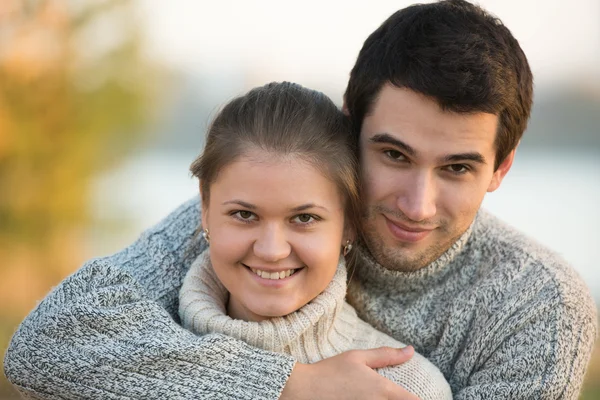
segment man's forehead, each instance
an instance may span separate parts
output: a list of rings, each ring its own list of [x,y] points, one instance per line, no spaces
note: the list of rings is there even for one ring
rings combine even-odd
[[[431,141],[438,142],[446,146],[457,147],[457,151],[463,152],[476,150],[468,147],[483,149],[493,149],[498,127],[498,117],[493,114],[480,112],[460,113],[441,109],[437,102],[433,99],[405,88],[398,88],[390,85],[384,87],[363,122],[361,133],[361,141],[370,140],[373,135],[387,134],[417,149],[429,145],[434,145]]]
[[[407,88],[399,87],[388,84],[384,85],[369,107],[369,112],[365,115],[365,119],[387,120],[391,120],[410,117],[414,120],[422,119],[423,121],[428,122],[434,118],[437,120],[450,120],[455,123],[458,122],[469,123],[473,120],[490,120],[496,125],[499,117],[495,114],[476,110],[461,112],[442,107],[436,98],[419,93]]]

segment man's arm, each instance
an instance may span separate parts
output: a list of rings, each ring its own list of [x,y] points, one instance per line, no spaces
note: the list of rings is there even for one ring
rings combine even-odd
[[[13,337],[6,354],[4,365],[6,375],[25,397],[36,399],[94,398],[101,399],[133,398],[154,399],[177,398],[244,399],[278,399],[291,374],[285,397],[300,399],[354,397],[359,393],[367,393],[366,398],[413,399],[412,395],[370,369],[401,363],[411,358],[413,352],[390,349],[380,349],[348,352],[316,364],[299,366],[291,357],[258,349],[230,337],[216,334],[198,337],[176,323],[178,292],[188,267],[207,244],[194,236],[200,219],[198,199],[185,203],[159,224],[143,234],[133,245],[110,257],[92,260],[54,289],[22,323]]]
[[[494,319],[494,323],[487,326],[485,335],[479,335],[480,339],[479,343],[470,343],[464,354],[470,353],[469,346],[486,350],[479,353],[473,372],[462,382],[453,382],[462,388],[454,395],[456,399],[578,399],[587,364],[590,359],[597,332],[597,317],[593,301],[583,286],[568,287],[560,292],[551,280],[538,291],[528,292],[537,294],[528,301],[521,303],[519,307],[496,311],[508,317],[502,320]],[[527,292],[523,289],[520,296],[525,297]]]
[[[406,362],[413,356],[414,350],[410,345],[401,349],[388,347],[365,350],[352,350],[313,364],[305,364],[297,363],[282,393],[280,400],[311,400],[317,398],[323,400],[353,399],[386,400],[418,400],[418,397],[378,373],[374,369],[387,367]]]
[[[274,399],[278,398],[294,365],[294,360],[287,356],[253,348],[240,341],[221,335],[195,336],[175,323],[178,290],[189,263],[205,245],[202,240],[192,243],[199,219],[198,199],[183,205],[160,224],[145,233],[130,247],[110,257],[92,260],[54,289],[23,322],[13,337],[5,357],[5,372],[8,378],[23,394],[32,398],[201,398]]]

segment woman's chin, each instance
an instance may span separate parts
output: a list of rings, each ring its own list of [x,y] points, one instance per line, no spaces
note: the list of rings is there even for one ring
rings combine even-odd
[[[298,310],[300,308],[288,307],[272,307],[266,308],[262,307],[254,311],[250,311],[254,318],[253,320],[258,321],[286,316]]]
[[[293,306],[291,305],[287,306],[281,303],[269,305],[263,303],[254,307],[252,306],[248,307],[244,307],[241,309],[237,309],[232,313],[230,309],[229,315],[233,318],[247,321],[252,321],[256,322],[279,317],[283,317],[297,311],[300,307]]]

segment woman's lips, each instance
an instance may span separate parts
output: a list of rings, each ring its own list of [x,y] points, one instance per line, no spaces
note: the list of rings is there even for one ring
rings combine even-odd
[[[278,288],[285,286],[289,281],[295,279],[299,273],[303,271],[304,267],[288,270],[283,270],[284,274],[283,278],[281,275],[281,270],[275,271],[268,271],[257,268],[251,267],[245,264],[242,264],[248,271],[252,276],[253,279],[260,284],[267,287]],[[276,279],[274,275],[276,271],[281,276]],[[265,276],[263,278],[262,274],[267,273],[273,275]],[[289,275],[285,276],[285,272],[289,272]]]
[[[293,269],[274,271],[268,272],[270,271],[260,269],[256,269],[251,267],[249,267],[253,273],[265,279],[277,280],[286,278],[294,273],[299,269]]]
[[[428,229],[408,227],[402,224],[393,221],[384,216],[387,226],[390,231],[395,238],[401,241],[413,243],[418,242],[426,238],[434,229]]]

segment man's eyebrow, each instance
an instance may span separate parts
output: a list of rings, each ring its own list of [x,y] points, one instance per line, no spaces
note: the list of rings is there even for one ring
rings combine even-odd
[[[388,144],[395,146],[401,149],[406,152],[410,156],[414,156],[417,154],[416,150],[407,144],[400,140],[387,133],[380,133],[376,134],[368,140],[373,143]]]
[[[257,208],[255,205],[251,204],[241,200],[233,199],[235,200],[231,200],[223,202],[222,205],[232,204],[236,204],[249,209],[253,210]]]
[[[380,143],[392,145],[401,149],[410,156],[414,157],[417,153],[417,151],[409,145],[387,133],[380,133],[371,137],[369,141],[373,143]],[[442,157],[441,162],[446,163],[464,161],[472,161],[481,164],[488,164],[482,154],[475,152],[468,152],[464,153],[453,154]]]
[[[327,208],[323,207],[324,206],[317,205],[313,203],[307,203],[291,209],[292,212],[300,212],[309,209],[314,208],[318,208],[328,211]]]
[[[447,163],[463,161],[471,161],[482,164],[487,164],[484,156],[477,152],[471,152],[467,153],[462,153],[449,155],[442,158],[442,162]]]

